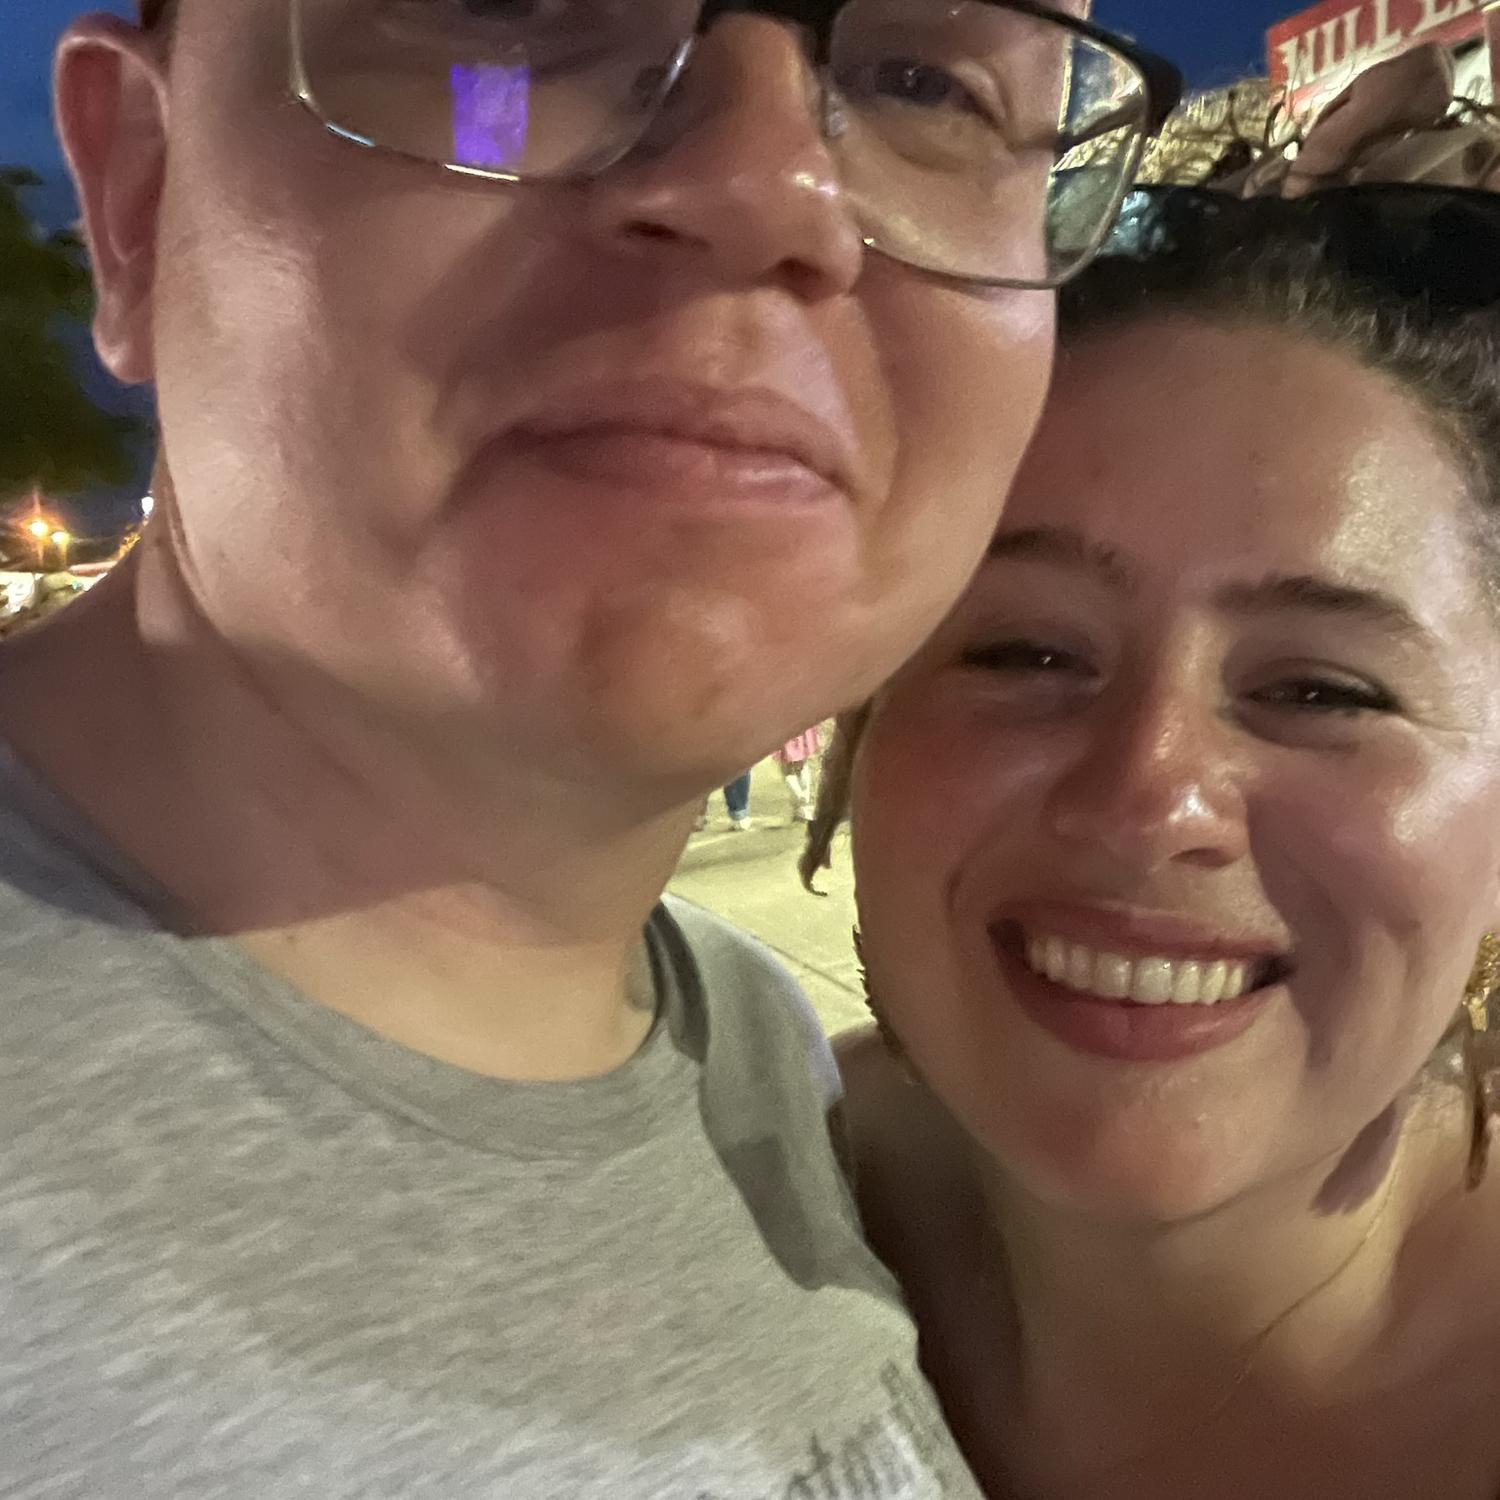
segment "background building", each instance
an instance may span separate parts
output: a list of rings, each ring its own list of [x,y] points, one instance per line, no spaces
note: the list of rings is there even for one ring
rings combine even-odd
[[[1271,83],[1287,92],[1295,117],[1308,121],[1364,68],[1413,46],[1440,41],[1453,52],[1459,94],[1489,104],[1497,98],[1496,73],[1500,71],[1500,4],[1495,0],[1323,0],[1273,26],[1268,34],[1268,55]]]

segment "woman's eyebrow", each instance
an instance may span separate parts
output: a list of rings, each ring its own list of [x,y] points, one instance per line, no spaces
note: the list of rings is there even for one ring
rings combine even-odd
[[[1243,614],[1289,609],[1356,618],[1377,626],[1394,635],[1429,649],[1437,644],[1435,636],[1396,597],[1378,589],[1347,584],[1315,575],[1272,574],[1253,582],[1230,584],[1219,592],[1215,602],[1227,611]]]
[[[997,533],[986,552],[987,561],[1001,558],[1039,561],[1090,572],[1116,591],[1130,593],[1137,587],[1137,574],[1118,551],[1090,538],[1071,526],[1041,526]]]
[[[1430,649],[1437,645],[1436,638],[1397,597],[1379,589],[1345,583],[1315,574],[1272,574],[1257,580],[1231,584],[1219,591],[1214,602],[1221,608],[1238,615],[1289,609],[1361,619],[1409,642]],[[1119,593],[1134,593],[1139,586],[1138,572],[1114,549],[1069,526],[1042,526],[998,533],[987,550],[987,558],[1037,561],[1090,573]]]

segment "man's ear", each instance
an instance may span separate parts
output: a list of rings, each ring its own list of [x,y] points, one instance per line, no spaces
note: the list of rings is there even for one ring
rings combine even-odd
[[[116,17],[98,13],[70,23],[59,44],[53,69],[56,123],[81,204],[84,233],[91,256],[97,298],[93,340],[104,363],[122,382],[147,382],[153,377],[152,318],[161,201],[166,159],[167,117],[166,56],[163,41]]]

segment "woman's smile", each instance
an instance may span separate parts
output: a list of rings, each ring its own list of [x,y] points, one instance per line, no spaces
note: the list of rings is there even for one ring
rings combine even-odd
[[[1003,920],[988,928],[1000,983],[1030,1019],[1060,1040],[1087,1053],[1133,1062],[1170,1062],[1234,1041],[1255,1023],[1289,969],[1281,955],[1223,956],[1230,946],[1203,942],[1173,955],[1159,951],[1165,944],[1138,944],[1128,923],[1119,923],[1118,935],[1100,948],[1066,937],[1056,928],[1083,925],[1054,922],[1050,927]],[[1110,921],[1104,913],[1093,913],[1092,929],[1108,928]]]

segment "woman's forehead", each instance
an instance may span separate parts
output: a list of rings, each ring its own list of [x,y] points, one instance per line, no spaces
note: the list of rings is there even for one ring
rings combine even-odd
[[[1095,536],[1122,533],[1142,550],[1174,559],[1179,553],[1252,552],[1289,567],[1303,551],[1352,568],[1400,574],[1410,585],[1438,588],[1468,554],[1472,501],[1463,468],[1419,399],[1392,379],[1319,342],[1276,328],[1167,319],[1121,326],[1076,345],[1062,364],[1049,406],[1006,511],[1008,526],[1064,520]]]

